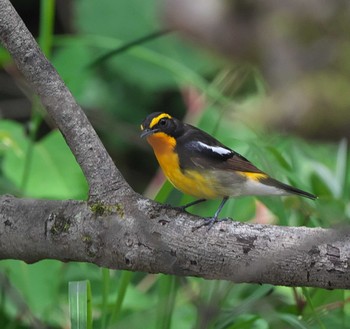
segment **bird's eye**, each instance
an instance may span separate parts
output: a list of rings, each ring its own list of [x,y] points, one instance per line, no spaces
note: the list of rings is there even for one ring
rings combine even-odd
[[[167,122],[167,120],[163,118],[163,119],[160,120],[159,123],[160,126],[165,126]]]

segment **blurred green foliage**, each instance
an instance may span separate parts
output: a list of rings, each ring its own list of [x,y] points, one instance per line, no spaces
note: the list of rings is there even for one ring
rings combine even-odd
[[[350,215],[349,199],[350,195],[349,160],[348,146],[345,140],[335,143],[306,142],[295,137],[264,130],[260,126],[239,120],[239,114],[266,97],[265,82],[256,68],[235,64],[233,69],[225,69],[227,64],[182,41],[174,34],[164,36],[145,44],[141,44],[96,66],[90,67],[99,57],[124,44],[159,29],[155,1],[78,0],[71,3],[74,7],[74,35],[52,35],[52,13],[47,5],[41,20],[41,39],[46,52],[78,101],[82,104],[95,127],[126,178],[136,190],[142,191],[157,167],[151,149],[139,141],[139,123],[150,112],[161,110],[182,117],[186,106],[180,91],[190,87],[205,95],[203,106],[192,117],[196,124],[248,158],[259,167],[275,177],[318,195],[319,199],[315,202],[298,198],[260,198],[246,197],[229,201],[221,214],[243,221],[258,220],[257,209],[263,203],[270,211],[269,220],[281,225],[333,226],[345,225]],[[224,281],[208,281],[197,278],[187,278],[101,269],[91,264],[75,263],[62,263],[50,260],[28,265],[15,259],[0,262],[0,328],[7,328],[65,328],[69,326],[68,285],[70,281],[90,280],[92,293],[94,328],[227,328],[251,328],[256,329],[279,328],[347,328],[350,320],[349,292],[340,290],[330,291],[321,289],[274,287],[266,285],[236,284]],[[88,191],[86,181],[60,133],[54,129],[42,137],[35,133],[27,133],[23,124],[3,119],[0,123],[0,191],[26,197],[64,199],[86,199]],[[166,182],[156,197],[158,201],[177,205],[193,200],[178,193]],[[219,201],[211,201],[192,208],[191,212],[204,216],[213,215]],[[9,65],[10,58],[1,50],[0,58],[2,65]],[[33,125],[34,115],[28,125]],[[34,101],[33,110],[38,111]]]
[[[2,158],[2,172],[5,178],[12,183],[15,194],[37,198],[66,199],[86,199],[87,195],[87,184],[81,170],[60,133],[56,130],[53,131],[39,141],[33,142],[25,135],[23,125],[17,123],[12,121],[2,120],[0,123],[1,148]]]

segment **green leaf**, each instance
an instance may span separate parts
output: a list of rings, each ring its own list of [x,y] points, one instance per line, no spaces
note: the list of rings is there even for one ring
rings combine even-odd
[[[339,183],[336,179],[334,174],[327,166],[320,162],[314,162],[313,164],[313,168],[314,172],[319,178],[319,179],[323,181],[331,192],[333,196],[335,196],[340,193],[338,191],[340,190]]]
[[[69,282],[69,305],[71,324],[71,329],[92,329],[92,302],[90,285],[89,281],[76,281],[74,282]]]
[[[55,18],[55,0],[41,0],[40,16],[39,37],[39,43],[42,50],[47,58],[51,58],[52,43],[53,33]]]
[[[277,316],[286,323],[288,323],[291,327],[288,328],[305,329],[310,329],[310,327],[305,323],[298,319],[297,316],[289,314],[282,313],[278,313]]]
[[[70,150],[66,144],[61,134],[57,131],[53,131],[40,141],[34,144],[26,189],[24,193],[28,196],[36,198],[68,199],[85,199],[87,194],[87,184],[82,172]],[[17,127],[13,134],[14,138],[13,147],[7,150],[3,163],[3,170],[5,175],[9,179],[19,188],[21,187],[25,163],[26,149],[30,143],[24,136],[24,134],[18,134]]]
[[[307,303],[308,308],[309,306],[310,312],[310,313],[318,324],[320,329],[326,329],[326,327],[321,319],[320,311],[319,313],[315,308],[313,304],[315,300],[316,299],[311,298],[311,294],[310,293],[311,289],[304,287],[302,287],[303,294],[306,299]]]
[[[25,150],[27,146],[27,140],[24,134],[23,126],[13,121],[7,120],[0,120],[0,152],[4,154],[8,151],[14,152],[18,157],[23,157],[25,153]]]
[[[280,152],[275,148],[270,146],[271,147],[267,147],[267,151],[268,150],[273,154],[275,158],[281,166],[285,168],[286,170],[291,171],[292,169],[290,165]]]
[[[108,299],[110,287],[110,270],[107,268],[103,268],[101,269],[102,273],[102,295],[101,316],[101,328],[104,329],[107,327],[108,305]]]
[[[113,324],[120,315],[122,307],[123,304],[125,299],[128,288],[131,286],[130,282],[133,275],[133,273],[125,270],[126,271],[122,271],[118,288],[118,295],[114,304],[111,316],[109,323]]]
[[[69,47],[62,47],[57,50],[53,58],[53,63],[55,67],[64,80],[67,85],[74,96],[81,102],[85,93],[87,92],[87,89],[93,79],[91,71],[87,70],[87,66],[92,59],[92,55],[88,47],[82,43],[79,39],[76,39],[74,43],[73,42],[69,44]],[[89,92],[94,94],[94,90],[90,90]]]
[[[339,144],[336,160],[336,169],[335,171],[336,179],[338,183],[337,187],[338,187],[336,195],[337,197],[341,197],[345,192],[346,174],[347,176],[348,167],[347,162],[348,164],[348,146],[347,141],[346,139],[342,139]]]
[[[61,284],[60,275],[62,268],[62,263],[51,260],[46,260],[30,265],[28,265],[21,261],[9,260],[3,260],[1,263],[1,269],[9,278],[12,285],[17,289],[19,294],[21,294],[26,304],[32,313],[32,314],[53,325],[61,324],[63,313],[62,309],[57,305],[60,285]]]
[[[331,196],[332,194],[330,189],[328,185],[321,179],[319,175],[312,173],[311,176],[311,181],[312,189],[318,197],[319,196]]]
[[[177,72],[187,68],[189,76],[195,72],[209,73],[217,65],[216,61],[190,45],[186,45],[175,36],[168,35],[134,48],[140,49],[139,56],[128,55],[134,50],[127,51],[106,62],[110,70],[122,75],[128,81],[141,85],[148,90],[152,89],[167,88],[178,83]],[[79,1],[75,2],[77,15],[75,22],[79,31],[88,35],[96,35],[108,37],[112,40],[118,41],[119,45],[112,44],[114,48],[160,29],[156,1],[132,0],[128,1],[100,0],[90,0],[89,2]],[[115,18],[116,13],[122,13],[116,20]],[[106,50],[111,50],[110,45]],[[167,68],[161,66],[166,64]]]
[[[157,324],[157,328],[162,329],[171,329],[171,324],[172,316],[174,311],[174,307],[176,296],[177,289],[176,288],[176,277],[168,275],[161,275],[158,280],[158,304],[157,308],[158,312]]]

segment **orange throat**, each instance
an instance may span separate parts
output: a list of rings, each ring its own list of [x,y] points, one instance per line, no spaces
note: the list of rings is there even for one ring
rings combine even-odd
[[[177,186],[176,181],[177,176],[179,176],[179,160],[178,156],[174,151],[175,146],[177,141],[172,137],[169,136],[161,132],[159,132],[152,135],[147,138],[148,143],[152,146],[154,152],[159,164],[168,180],[176,187]]]
[[[173,154],[176,143],[176,140],[172,137],[169,136],[164,133],[160,132],[159,132],[147,137],[147,142],[151,145],[158,160],[160,164],[159,157],[161,158],[165,156],[169,156]]]

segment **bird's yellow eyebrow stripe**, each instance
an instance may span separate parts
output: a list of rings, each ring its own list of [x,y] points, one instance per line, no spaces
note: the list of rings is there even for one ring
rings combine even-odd
[[[151,127],[151,129],[163,118],[167,118],[171,119],[172,118],[169,114],[165,113],[161,113],[161,114],[154,118],[152,120],[149,126],[150,129]]]

